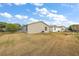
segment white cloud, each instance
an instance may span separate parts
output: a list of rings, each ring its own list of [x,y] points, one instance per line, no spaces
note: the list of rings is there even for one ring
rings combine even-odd
[[[35,22],[40,20],[33,18],[28,19],[32,22]]]
[[[28,17],[29,16],[19,15],[15,15],[15,18],[22,19],[27,19]]]
[[[5,18],[9,18],[9,22],[11,18],[12,19],[15,19],[22,20],[20,19],[25,20],[29,17],[28,16],[22,15],[16,14],[18,15],[13,15],[9,13],[5,12],[4,13],[0,13],[0,17],[1,16]]]
[[[53,10],[50,11],[53,13],[57,13],[59,11]]]
[[[21,5],[25,5],[27,3],[13,3],[13,4],[18,6]]]
[[[65,21],[69,20],[63,15],[50,13],[46,16],[50,18],[54,18],[52,19],[55,20]]]
[[[36,8],[36,10],[37,14],[41,15],[45,17],[47,17],[51,20],[49,20],[50,24],[60,25],[64,25],[68,26],[70,24],[74,23],[74,22],[66,18],[67,17],[61,14],[56,13],[59,11],[54,10],[53,9],[51,14],[51,10],[45,9],[47,8],[43,8],[39,9],[41,8]]]
[[[36,11],[40,13],[40,14],[47,15],[49,13],[47,9],[45,8],[43,8],[39,9],[41,8],[36,8]]]
[[[7,5],[11,6],[15,5],[18,6],[28,4],[26,3],[7,3]]]
[[[0,13],[1,16],[8,18],[10,18],[14,17],[10,14],[6,12],[2,13]]]
[[[45,17],[51,18],[55,20],[57,20],[64,21],[62,20],[66,21],[67,20],[65,16],[60,14],[57,14],[57,11],[53,11],[55,10],[52,11],[56,13],[51,13],[51,11],[50,11],[45,8],[40,8],[42,9],[36,8],[36,11],[41,15],[45,15]]]
[[[41,3],[31,3],[34,5],[40,7],[38,6],[43,6],[45,4]]]

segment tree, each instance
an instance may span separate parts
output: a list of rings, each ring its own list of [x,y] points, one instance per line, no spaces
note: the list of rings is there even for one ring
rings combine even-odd
[[[68,30],[72,31],[72,25],[70,25],[68,29]]]
[[[21,29],[21,25],[19,24],[15,24],[3,22],[0,22],[0,31],[3,32],[5,31],[10,32],[15,32]]]
[[[18,26],[18,30],[20,30],[22,26],[19,24],[15,24]]]
[[[4,32],[6,29],[6,24],[8,24],[4,22],[0,22],[0,32]]]
[[[19,30],[21,28],[20,25],[14,24],[7,24],[6,29],[8,32],[15,32]]]

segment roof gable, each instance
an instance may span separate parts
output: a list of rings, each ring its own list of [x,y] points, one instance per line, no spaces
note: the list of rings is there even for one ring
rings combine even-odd
[[[50,26],[42,21],[37,21],[39,22],[34,22],[26,25],[30,25],[38,23],[42,23],[48,26]]]

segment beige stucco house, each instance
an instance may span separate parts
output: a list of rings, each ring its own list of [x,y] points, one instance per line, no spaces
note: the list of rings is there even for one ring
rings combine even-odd
[[[40,21],[38,22],[31,23],[27,25],[27,32],[30,33],[42,33],[40,32],[48,33],[50,31],[49,27],[50,26],[45,23],[41,21]]]

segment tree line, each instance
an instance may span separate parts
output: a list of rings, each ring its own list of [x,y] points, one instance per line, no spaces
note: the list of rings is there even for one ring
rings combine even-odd
[[[0,32],[15,32],[21,29],[21,25],[19,24],[12,23],[0,22]]]
[[[0,22],[0,32],[16,32],[20,30],[21,30],[22,26],[19,24],[12,23]],[[75,25],[70,25],[67,29],[67,31],[75,32],[79,32],[79,25],[77,24]]]

